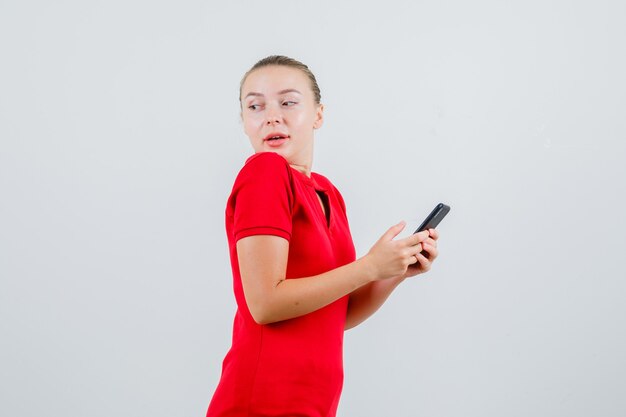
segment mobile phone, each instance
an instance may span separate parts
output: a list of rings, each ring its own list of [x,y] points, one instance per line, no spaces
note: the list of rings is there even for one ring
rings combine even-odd
[[[439,203],[416,230],[414,233],[417,233],[428,229],[435,228],[448,213],[450,211],[450,207],[442,203]]]

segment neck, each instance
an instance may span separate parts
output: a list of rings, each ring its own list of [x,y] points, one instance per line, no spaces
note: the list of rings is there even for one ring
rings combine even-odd
[[[308,177],[312,176],[311,175],[311,168],[309,164],[308,166],[295,164],[290,164],[291,167],[301,172]]]
[[[297,170],[301,172],[308,177],[312,176],[311,175],[311,171],[313,159],[313,143],[307,149],[301,150],[299,154],[293,156],[289,162],[290,166]]]

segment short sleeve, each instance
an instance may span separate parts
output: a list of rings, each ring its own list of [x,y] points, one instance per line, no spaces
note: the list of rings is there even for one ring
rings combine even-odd
[[[290,240],[292,227],[292,216],[293,196],[290,167],[283,157],[275,153],[268,152],[256,154],[250,158],[240,172],[236,180],[230,200],[233,217],[233,232],[235,241],[248,236],[257,235],[274,235]]]

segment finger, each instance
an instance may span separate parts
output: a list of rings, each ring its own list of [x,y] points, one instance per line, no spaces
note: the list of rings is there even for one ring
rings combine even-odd
[[[406,224],[406,222],[402,221],[401,222],[389,228],[383,235],[380,240],[384,241],[388,241],[392,240],[405,228]]]
[[[408,260],[408,265],[413,265],[417,263],[418,262],[417,258],[417,254],[419,254],[423,248],[422,249],[422,244],[417,244],[419,245],[412,246],[406,249],[406,256]]]
[[[400,241],[408,246],[414,246],[419,243],[427,239],[428,237],[428,231],[421,231],[423,232],[416,233],[408,237],[407,237]]]
[[[439,237],[439,232],[435,229],[428,229],[429,235],[432,239],[437,240]]]
[[[438,255],[438,250],[436,246],[434,246],[427,244],[423,244],[423,250],[420,252],[422,256],[426,257],[430,262],[434,261]]]
[[[429,237],[424,241],[421,243],[426,244],[432,246],[437,247],[437,241]]]
[[[421,270],[424,272],[429,271],[432,263],[430,259],[424,256],[424,255],[420,253],[416,255],[415,256],[415,257],[420,266]]]
[[[423,244],[421,243],[417,243],[419,244],[409,247],[408,252],[408,256],[413,256],[419,253],[423,250]]]

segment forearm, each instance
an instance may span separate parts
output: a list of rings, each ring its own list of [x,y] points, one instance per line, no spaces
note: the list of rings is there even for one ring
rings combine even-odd
[[[349,328],[364,320],[376,311],[402,279],[389,277],[404,277],[411,262],[422,249],[419,243],[425,237],[418,234],[396,241],[392,239],[405,227],[402,222],[389,229],[365,256],[349,264],[315,276],[285,279],[289,249],[289,243],[286,239],[271,235],[256,235],[243,238],[237,242],[237,254],[244,295],[250,312],[257,323],[266,324],[301,316],[317,310],[350,293]],[[368,285],[377,280],[390,281],[374,285]]]
[[[315,276],[281,280],[272,290],[267,292],[264,300],[256,300],[253,316],[258,323],[267,324],[301,316],[317,310],[346,295],[350,294],[374,280],[374,274],[365,258],[360,258],[354,262],[324,273]]]
[[[398,277],[385,280],[371,282],[355,290],[350,296],[345,327],[346,330],[355,327],[364,321],[377,311],[382,306],[389,296],[394,290],[404,279],[403,277]]]

